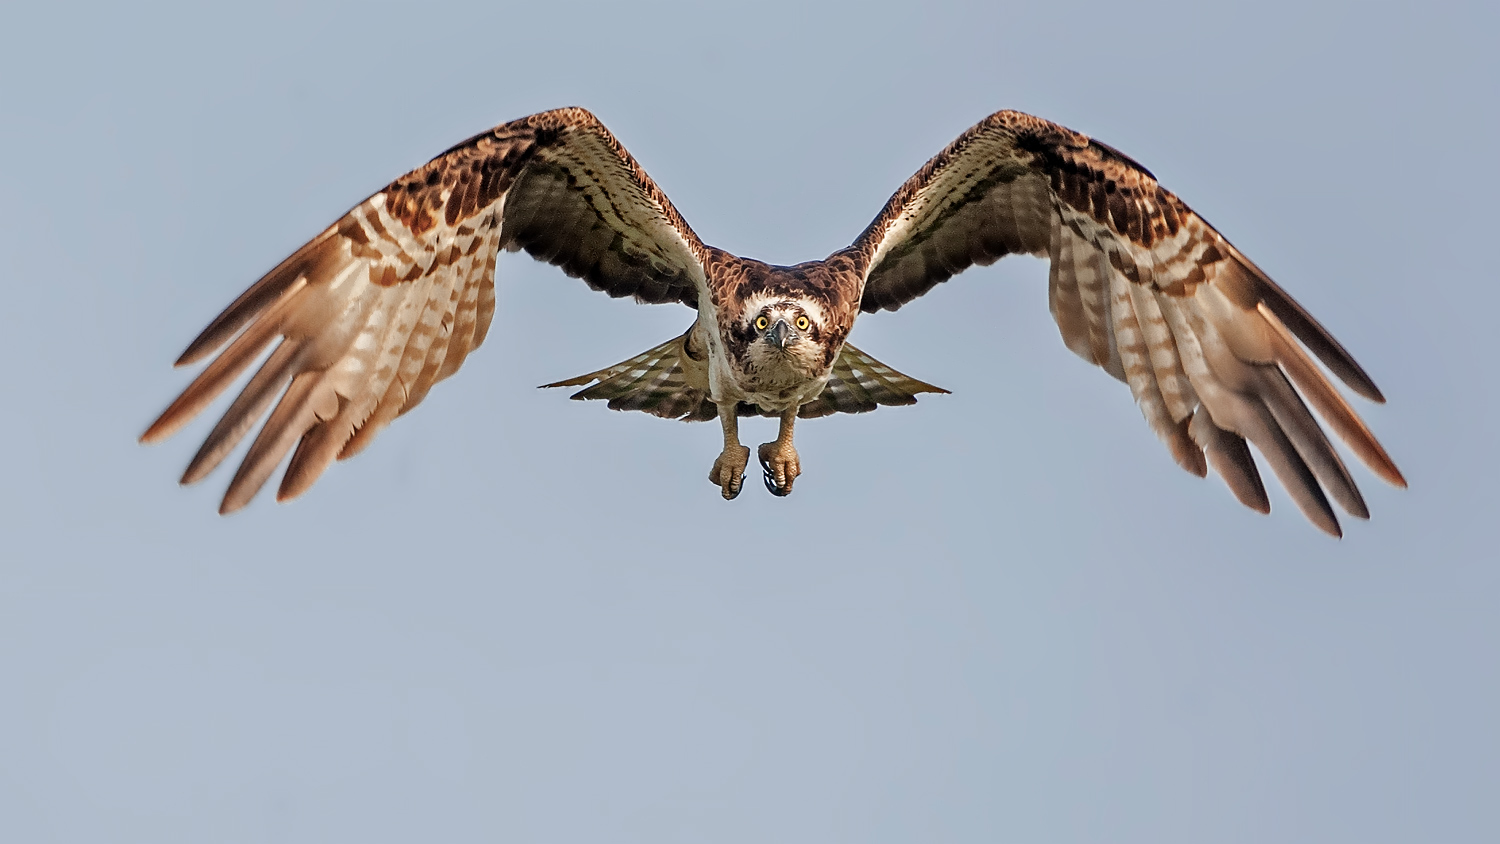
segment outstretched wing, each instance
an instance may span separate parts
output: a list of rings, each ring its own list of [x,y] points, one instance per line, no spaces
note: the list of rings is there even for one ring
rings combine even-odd
[[[1049,258],[1049,304],[1068,348],[1128,384],[1147,421],[1183,468],[1203,477],[1210,462],[1243,504],[1266,513],[1270,504],[1245,440],[1255,445],[1312,523],[1337,536],[1341,530],[1324,492],[1357,518],[1369,515],[1360,493],[1304,399],[1376,474],[1398,487],[1406,485],[1398,469],[1341,394],[1303,349],[1309,349],[1352,390],[1378,403],[1384,400],[1372,381],[1337,341],[1267,276],[1137,163],[1110,147],[1037,117],[1002,110],[966,131],[904,184],[846,253],[865,273],[862,310],[896,309],[973,264],[986,265],[1012,252]]]
[[[220,512],[232,512],[247,504],[295,445],[277,497],[282,500],[304,492],[333,460],[357,454],[391,420],[420,402],[434,383],[452,374],[483,340],[494,309],[493,277],[498,248],[523,249],[612,296],[695,305],[703,283],[702,244],[651,179],[600,122],[585,109],[571,108],[545,112],[496,127],[461,143],[365,200],[253,285],[210,324],[176,362],[184,366],[221,351],[142,436],[144,443],[165,439],[193,418],[274,343],[274,349],[215,427],[183,475],[183,483],[196,482],[217,466],[269,409],[270,413],[226,492]]]

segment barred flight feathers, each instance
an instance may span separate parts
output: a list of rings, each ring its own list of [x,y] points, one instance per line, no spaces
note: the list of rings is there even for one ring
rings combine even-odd
[[[965,269],[1017,253],[1048,258],[1048,305],[1067,348],[1126,384],[1148,424],[1181,468],[1199,477],[1214,469],[1245,506],[1267,513],[1268,497],[1249,446],[1253,444],[1309,520],[1332,535],[1341,533],[1333,505],[1364,519],[1369,509],[1325,428],[1382,479],[1404,487],[1402,474],[1327,374],[1376,403],[1384,398],[1352,356],[1301,306],[1143,167],[1113,148],[1038,117],[999,111],[963,133],[903,184],[854,243],[823,260],[777,267],[703,244],[652,180],[592,113],[572,107],[541,113],[475,135],[369,197],[266,274],[208,325],[177,362],[208,364],[141,437],[153,443],[180,429],[261,360],[183,473],[184,484],[203,479],[261,424],[220,505],[226,514],[246,505],[290,454],[277,498],[299,496],[335,461],[360,452],[391,421],[417,404],[483,342],[495,309],[494,274],[499,250],[524,250],[611,296],[691,306],[697,317],[687,333],[614,366],[550,386],[582,386],[573,397],[686,421],[720,419],[726,444],[709,475],[726,499],[739,495],[748,450],[738,443],[737,416],[778,416],[779,436],[758,454],[772,493],[785,496],[802,469],[793,444],[794,419],[914,403],[919,393],[946,391],[893,370],[846,343],[858,313],[897,309]]]
[[[863,272],[862,310],[895,310],[973,264],[988,264],[1008,254],[1032,254],[1049,258],[1049,305],[1067,348],[1127,384],[1147,421],[1182,468],[1201,477],[1212,464],[1243,504],[1264,512],[1270,508],[1245,440],[1255,445],[1310,520],[1330,534],[1341,533],[1327,496],[1356,518],[1369,516],[1364,500],[1305,401],[1372,471],[1395,486],[1406,485],[1399,471],[1367,427],[1304,350],[1304,345],[1351,389],[1374,402],[1384,401],[1374,383],[1340,344],[1279,286],[1137,163],[1107,145],[1037,117],[1002,110],[969,129],[903,184],[863,234],[843,253]]]
[[[687,421],[708,421],[717,418],[717,411],[708,397],[709,390],[706,357],[700,353],[696,357],[686,351],[691,331],[610,367],[563,381],[542,385],[542,388],[591,385],[569,397],[576,400],[607,400],[609,408],[617,410],[640,410],[659,417]]]
[[[177,362],[192,364],[224,349],[145,432],[143,442],[162,441],[195,417],[268,349],[275,348],[208,437],[183,476],[183,483],[198,481],[221,462],[269,409],[270,413],[225,495],[220,512],[231,512],[247,504],[290,450],[294,452],[277,496],[283,500],[305,491],[332,461],[361,451],[381,428],[422,400],[432,385],[455,372],[470,351],[482,344],[495,307],[493,279],[498,249],[525,250],[612,296],[632,296],[643,302],[696,304],[704,284],[703,246],[663,193],[600,122],[584,109],[570,108],[532,115],[470,138],[368,198],[254,284],[205,329]]]
[[[919,393],[949,394],[948,390],[921,381],[894,370],[846,342],[835,364],[827,384],[819,396],[799,409],[799,417],[807,420],[836,413],[860,413],[872,411],[881,406],[899,406],[915,404]]]
[[[700,353],[696,358],[690,345],[690,332],[605,369],[541,386],[547,388],[590,385],[569,397],[576,400],[606,400],[611,410],[641,410],[656,416],[690,422],[711,421],[717,417],[717,409],[708,396],[707,364]],[[894,370],[847,343],[843,347],[821,394],[799,408],[798,418],[811,419],[838,413],[864,413],[882,406],[915,405],[919,392],[949,393],[944,389],[912,378]],[[781,414],[744,401],[737,406],[737,415],[776,417]]]

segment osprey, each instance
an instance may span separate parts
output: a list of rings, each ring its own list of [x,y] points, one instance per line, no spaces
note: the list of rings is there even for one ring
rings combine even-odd
[[[887,367],[845,342],[859,313],[898,308],[970,266],[1025,252],[1049,259],[1049,306],[1067,348],[1127,384],[1147,421],[1181,467],[1201,477],[1212,464],[1242,504],[1269,513],[1267,495],[1246,441],[1255,445],[1306,516],[1323,531],[1341,534],[1328,494],[1350,515],[1369,517],[1360,493],[1307,403],[1373,472],[1396,486],[1406,483],[1385,451],[1307,351],[1357,393],[1383,403],[1380,391],[1344,348],[1275,283],[1140,165],[1111,147],[1047,120],[1000,110],[963,133],[907,181],[852,244],[822,260],[784,267],[735,256],[703,243],[616,138],[588,110],[567,107],[506,123],[462,142],[366,199],[252,285],[188,346],[178,366],[219,354],[143,434],[142,442],[157,442],[183,427],[270,347],[275,346],[184,471],[183,484],[204,478],[270,409],[223,499],[221,514],[246,506],[294,446],[278,492],[280,501],[303,493],[333,461],[357,454],[393,419],[413,407],[483,341],[494,310],[493,278],[498,249],[524,250],[611,296],[687,305],[697,314],[685,333],[622,363],[550,386],[589,386],[573,396],[670,418],[720,421],[725,443],[708,476],[726,500],[738,496],[750,453],[738,438],[737,418],[757,414],[780,418],[778,437],[757,451],[766,487],[784,497],[801,471],[792,433],[796,419],[913,403],[920,392],[947,392]]]

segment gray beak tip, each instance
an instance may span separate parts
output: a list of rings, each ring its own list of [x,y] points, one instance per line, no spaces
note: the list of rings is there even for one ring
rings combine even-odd
[[[767,332],[765,336],[767,341],[779,349],[783,349],[788,345],[796,341],[799,338],[784,319],[776,322]]]

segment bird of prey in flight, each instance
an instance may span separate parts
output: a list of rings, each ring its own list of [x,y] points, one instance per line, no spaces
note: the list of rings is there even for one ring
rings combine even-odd
[[[845,341],[859,313],[897,309],[969,267],[1023,252],[1049,259],[1049,307],[1067,348],[1127,384],[1147,422],[1182,468],[1202,477],[1212,465],[1243,505],[1268,513],[1268,497],[1246,441],[1254,445],[1311,523],[1335,536],[1342,532],[1328,498],[1361,519],[1369,515],[1361,494],[1310,408],[1377,476],[1404,487],[1399,469],[1310,354],[1358,395],[1382,403],[1381,392],[1346,350],[1302,307],[1142,166],[1108,145],[1038,117],[1000,110],[963,133],[904,183],[852,244],[819,261],[777,267],[703,244],[652,179],[592,113],[565,107],[503,124],[458,144],[360,203],[256,282],[206,327],[176,362],[188,366],[218,353],[141,437],[144,442],[162,441],[191,420],[269,349],[269,355],[227,409],[183,474],[184,484],[204,478],[269,411],[227,490],[220,513],[245,507],[291,451],[277,499],[302,494],[332,462],[360,452],[384,426],[420,402],[434,383],[454,373],[484,338],[494,310],[497,250],[524,250],[613,297],[687,305],[696,314],[684,333],[616,365],[550,386],[586,386],[574,396],[670,418],[720,421],[725,442],[708,475],[726,500],[739,495],[750,453],[737,436],[739,416],[779,417],[779,435],[757,451],[766,485],[776,496],[788,495],[802,469],[792,439],[796,419],[915,403],[917,393],[945,391],[891,369]]]

